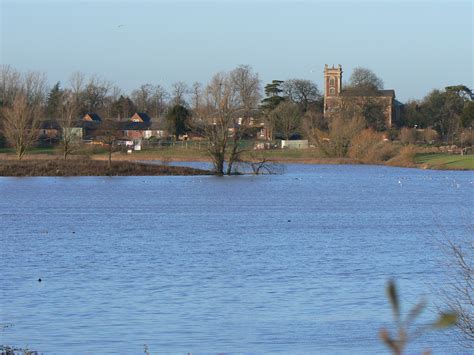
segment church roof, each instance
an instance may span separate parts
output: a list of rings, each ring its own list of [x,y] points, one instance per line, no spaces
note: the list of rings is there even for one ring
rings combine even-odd
[[[341,91],[341,96],[367,96],[386,97],[390,97],[395,98],[395,90],[391,89],[386,90],[368,91],[359,90],[353,89],[346,89]]]

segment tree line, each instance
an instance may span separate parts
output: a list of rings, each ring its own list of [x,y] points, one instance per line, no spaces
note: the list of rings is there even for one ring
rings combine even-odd
[[[346,93],[339,106],[338,114],[330,119],[324,117],[323,96],[316,83],[306,79],[296,78],[285,80],[274,80],[263,87],[258,74],[249,65],[241,65],[227,72],[217,72],[206,84],[195,82],[191,85],[181,82],[173,83],[168,91],[160,85],[144,84],[128,94],[113,83],[96,75],[88,76],[79,72],[73,73],[65,85],[59,82],[50,87],[44,73],[32,71],[22,73],[7,65],[1,65],[0,70],[0,109],[1,140],[15,148],[20,159],[34,142],[35,133],[42,119],[55,118],[62,128],[65,157],[69,154],[67,147],[72,145],[65,128],[72,127],[77,119],[88,112],[94,112],[115,122],[127,119],[135,112],[146,112],[152,117],[166,120],[169,133],[177,137],[188,132],[193,132],[205,136],[211,143],[209,153],[213,160],[218,174],[231,173],[235,163],[239,161],[244,150],[242,141],[255,137],[255,132],[248,129],[255,121],[263,123],[269,140],[306,138],[331,156],[346,156],[352,140],[365,129],[392,134],[391,127],[386,126],[383,112],[385,108],[374,97],[373,93],[383,89],[383,80],[367,68],[356,68],[344,88]],[[431,128],[437,132],[440,140],[447,141],[473,125],[474,107],[471,90],[465,86],[460,85],[432,91],[422,100],[411,100],[403,107],[400,125],[415,128]]]

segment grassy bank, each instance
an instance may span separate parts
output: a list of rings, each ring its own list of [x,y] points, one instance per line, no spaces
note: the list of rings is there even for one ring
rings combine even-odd
[[[425,154],[417,154],[415,158],[415,162],[419,167],[423,168],[443,170],[474,170],[474,155],[457,155],[441,153],[427,153]]]
[[[72,159],[68,160],[60,159],[26,159],[21,161],[15,160],[0,160],[0,176],[22,177],[23,176],[151,176],[174,175],[208,175],[212,173],[205,170],[183,167],[145,164],[125,161],[113,162],[109,168],[107,161],[101,161],[85,159]]]

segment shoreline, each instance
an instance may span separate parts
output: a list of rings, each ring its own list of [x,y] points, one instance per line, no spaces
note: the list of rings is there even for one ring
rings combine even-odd
[[[0,153],[0,177],[66,176],[179,176],[202,175],[213,175],[213,171],[172,165],[173,162],[199,162],[212,163],[211,159],[203,155],[163,154],[168,152],[145,152],[126,154],[117,152],[112,155],[112,165],[109,169],[107,163],[108,157],[104,154],[95,154],[88,157],[74,155],[65,161],[59,154],[30,154],[19,160],[12,154]],[[339,165],[368,165],[418,169],[425,170],[474,171],[470,166],[465,167],[451,166],[445,163],[431,164],[424,162],[393,161],[381,162],[364,162],[348,158],[287,157],[271,157],[267,157],[269,162],[277,164]],[[474,162],[474,154],[464,159]],[[162,162],[162,164],[150,164],[151,161]],[[453,155],[449,157],[459,159],[459,156]]]
[[[437,170],[460,171],[472,171],[472,169],[441,164],[415,163],[401,163],[396,161],[376,162],[364,162],[359,160],[348,158],[317,158],[303,157],[299,158],[291,157],[281,157],[275,158],[269,157],[267,161],[278,164],[297,164],[320,165],[366,165],[383,166],[405,168],[411,168],[423,170]],[[168,156],[164,157],[154,153],[139,154],[131,155],[120,154],[122,155],[113,156],[116,161],[128,161],[132,162],[147,161],[165,161],[167,165],[176,162],[201,162],[212,163],[211,158],[192,156],[185,157],[181,156]],[[93,160],[105,160],[108,158],[103,155],[94,155],[90,157]],[[473,162],[474,160],[474,155],[471,155]]]

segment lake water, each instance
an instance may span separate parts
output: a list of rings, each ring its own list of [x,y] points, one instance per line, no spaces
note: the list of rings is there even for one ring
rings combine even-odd
[[[143,353],[145,343],[152,354],[187,353],[387,353],[378,338],[379,327],[392,325],[391,311],[385,296],[385,284],[390,277],[397,281],[405,311],[423,295],[432,303],[436,301],[436,290],[446,282],[446,259],[439,245],[443,237],[470,238],[466,225],[473,221],[474,177],[472,172],[433,171],[369,166],[288,165],[285,174],[276,176],[202,177],[138,177],[0,178],[0,242],[2,262],[0,277],[0,323],[14,324],[0,332],[0,343],[39,350],[47,354],[74,354]],[[451,335],[437,332],[420,338],[410,349],[418,353],[429,346],[437,353],[463,353]],[[435,315],[427,311],[424,320],[434,319]]]

